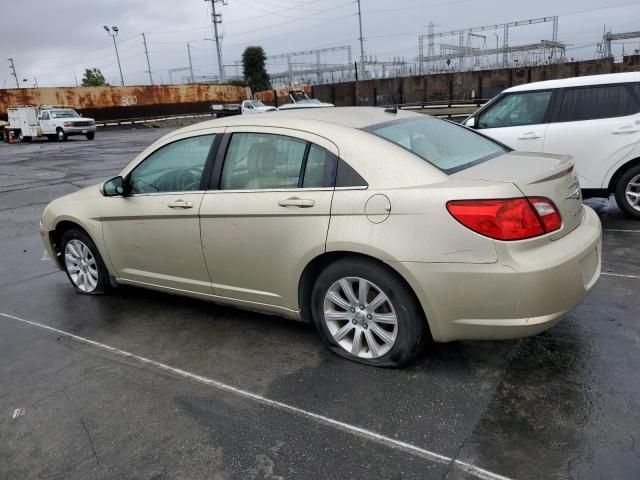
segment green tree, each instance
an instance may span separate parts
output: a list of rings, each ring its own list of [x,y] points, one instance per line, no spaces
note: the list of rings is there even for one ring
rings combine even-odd
[[[244,80],[254,93],[260,91],[267,90],[271,88],[269,76],[266,70],[266,56],[262,47],[256,46],[250,46],[245,49],[242,55],[243,69]]]
[[[108,86],[104,76],[98,68],[94,68],[92,69],[86,69],[82,81],[82,87],[95,86]]]

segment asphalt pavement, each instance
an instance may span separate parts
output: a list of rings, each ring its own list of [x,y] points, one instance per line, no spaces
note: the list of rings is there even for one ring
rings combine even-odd
[[[65,275],[44,257],[37,227],[44,207],[51,199],[114,176],[151,142],[169,131],[164,129],[99,131],[94,141],[74,138],[65,143],[0,144],[0,479],[394,479],[640,479],[640,223],[623,218],[612,200],[587,201],[599,214],[604,227],[603,276],[585,302],[551,330],[530,339],[496,342],[459,342],[431,345],[415,364],[401,370],[376,369],[345,361],[326,351],[311,325],[126,286],[102,297],[76,295]]]

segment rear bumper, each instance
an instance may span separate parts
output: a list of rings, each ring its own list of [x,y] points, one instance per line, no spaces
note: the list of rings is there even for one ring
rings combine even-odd
[[[585,206],[585,214],[582,224],[566,236],[554,241],[543,238],[535,248],[521,248],[497,243],[499,262],[492,264],[398,262],[392,264],[410,283],[420,300],[427,316],[434,340],[439,341],[518,338],[537,334],[551,327],[564,315],[580,304],[599,278],[601,266],[601,227],[599,219],[593,210]]]

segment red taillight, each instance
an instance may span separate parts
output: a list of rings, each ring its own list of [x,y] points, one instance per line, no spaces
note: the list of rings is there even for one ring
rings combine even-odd
[[[552,201],[542,197],[484,200],[469,200],[451,201],[447,203],[447,209],[454,218],[471,230],[494,239],[503,240],[520,240],[537,236],[557,230],[561,227],[561,217]]]

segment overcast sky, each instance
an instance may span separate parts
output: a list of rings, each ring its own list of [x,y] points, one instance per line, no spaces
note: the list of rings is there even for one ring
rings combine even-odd
[[[169,70],[188,66],[186,42],[191,42],[195,75],[211,75],[217,72],[214,43],[203,39],[212,37],[208,2],[201,0],[69,0],[54,2],[39,0],[21,0],[0,13],[0,49],[3,54],[0,72],[0,87],[16,87],[6,59],[13,57],[20,81],[26,78],[30,87],[35,76],[40,86],[73,85],[87,67],[99,67],[111,84],[119,84],[119,77],[112,40],[103,29],[103,25],[117,25],[120,30],[118,41],[125,81],[128,85],[149,83],[141,33],[146,32],[152,72],[156,83],[169,82]],[[436,32],[545,16],[559,15],[559,40],[568,43],[567,57],[585,59],[592,58],[605,26],[615,32],[640,31],[640,1],[624,0],[582,0],[578,1],[538,0],[534,2],[521,0],[361,0],[366,53],[381,60],[391,57],[401,57],[413,62],[417,54],[418,34],[427,33],[427,25],[433,21]],[[354,0],[229,0],[226,6],[217,5],[223,15],[223,60],[229,65],[239,60],[246,45],[260,45],[271,55],[318,48],[351,45],[354,57],[359,56],[357,6]],[[510,45],[523,44],[551,38],[551,23],[510,30]],[[323,63],[340,63],[347,60],[343,53],[322,58]],[[640,47],[640,38],[624,42],[627,53]],[[496,37],[490,31],[486,40],[489,48],[495,47]],[[617,42],[613,51],[619,55],[623,44]],[[226,72],[233,76],[237,70],[230,65]],[[185,73],[173,73],[175,82]],[[315,61],[311,56],[300,61]]]

